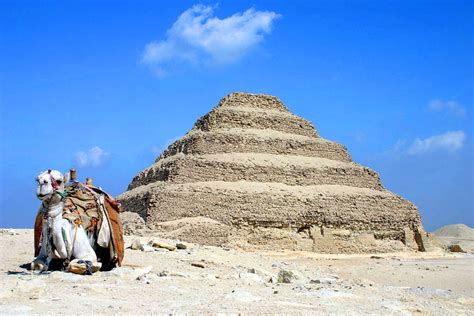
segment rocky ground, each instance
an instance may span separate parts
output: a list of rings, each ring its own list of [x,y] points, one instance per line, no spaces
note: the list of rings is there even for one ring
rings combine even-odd
[[[105,314],[128,313],[132,314],[153,312],[207,314],[211,313],[338,314],[411,314],[474,315],[474,255],[467,253],[446,253],[441,251],[429,253],[397,253],[378,255],[324,255],[306,252],[246,252],[238,250],[184,243],[185,249],[169,250],[161,247],[176,246],[176,241],[156,238],[151,236],[126,236],[126,244],[138,249],[127,249],[123,266],[110,272],[99,272],[90,277],[61,272],[34,274],[21,266],[32,260],[33,237],[32,230],[10,230],[2,229],[0,233],[0,314],[86,313]],[[154,247],[147,245],[150,240],[158,241]]]

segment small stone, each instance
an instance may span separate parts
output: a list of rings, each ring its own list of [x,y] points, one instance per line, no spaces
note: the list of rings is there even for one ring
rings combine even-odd
[[[141,240],[133,240],[133,241],[130,247],[133,250],[141,250],[142,244],[140,241]]]
[[[149,242],[149,246],[150,245],[154,247],[168,249],[169,251],[173,251],[177,249],[176,248],[175,246],[162,242],[153,240]]]
[[[177,243],[176,246],[176,248],[182,250],[187,249],[187,246],[185,244],[181,243]]]
[[[141,245],[141,246],[140,250],[144,252],[154,252],[155,250],[154,248],[149,245]]]
[[[205,266],[203,262],[195,261],[197,262],[192,262],[191,265],[197,267],[201,268],[205,268]]]
[[[448,247],[448,249],[450,252],[461,253],[465,253],[465,252],[461,247],[461,246],[457,244],[453,244]]]
[[[281,269],[278,275],[277,281],[278,279],[278,283],[290,283],[297,279],[296,275],[291,271]]]

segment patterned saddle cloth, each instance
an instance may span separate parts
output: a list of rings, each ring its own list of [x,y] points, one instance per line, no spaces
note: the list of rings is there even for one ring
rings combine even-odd
[[[98,240],[100,230],[105,229],[109,229],[107,219],[104,220],[105,215],[103,199],[89,188],[79,183],[71,183],[70,185],[66,186],[65,191],[63,215],[63,218],[67,219],[72,223],[82,226],[86,232],[92,245]],[[109,246],[101,242],[100,246],[104,247]]]

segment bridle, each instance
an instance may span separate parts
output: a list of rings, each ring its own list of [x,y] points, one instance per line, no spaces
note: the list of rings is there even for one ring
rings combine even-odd
[[[53,187],[53,191],[51,195],[47,200],[43,200],[43,204],[46,203],[50,203],[50,202],[53,198],[56,192],[60,197],[60,200],[63,200],[66,195],[66,192],[64,191],[59,191],[59,185],[58,180],[55,179],[52,174],[52,170],[48,170],[48,174],[50,178],[52,187]]]
[[[59,186],[56,179],[55,179],[51,173],[51,170],[48,170],[48,173],[50,177],[51,181],[51,183],[55,192],[57,192],[59,188]]]

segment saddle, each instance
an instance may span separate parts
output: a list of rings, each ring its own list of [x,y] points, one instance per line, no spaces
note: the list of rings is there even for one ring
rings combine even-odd
[[[63,201],[64,202],[63,217],[68,220],[74,225],[81,225],[85,231],[93,247],[98,245],[104,248],[110,248],[110,258],[120,266],[122,262],[124,254],[124,250],[123,231],[119,213],[123,211],[120,205],[107,193],[98,187],[87,185],[77,182],[71,182],[66,186]],[[35,257],[39,254],[43,221],[42,212],[38,212],[35,222],[35,227],[34,231],[35,239],[34,245],[35,249]]]

